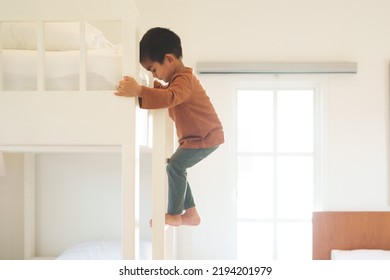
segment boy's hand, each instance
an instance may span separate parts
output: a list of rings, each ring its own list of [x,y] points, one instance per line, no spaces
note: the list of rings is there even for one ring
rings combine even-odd
[[[118,96],[123,96],[130,97],[141,96],[142,86],[139,85],[136,80],[131,77],[127,76],[124,76],[122,80],[119,82],[119,86],[117,87],[117,91],[113,93]]]

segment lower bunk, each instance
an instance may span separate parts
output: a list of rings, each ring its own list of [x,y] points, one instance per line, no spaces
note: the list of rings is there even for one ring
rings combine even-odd
[[[3,226],[0,236],[0,259],[41,259],[110,260],[123,259],[123,251],[122,234],[123,230],[122,211],[122,178],[121,153],[113,149],[86,151],[69,150],[65,151],[45,149],[38,151],[10,151],[2,153],[4,161],[4,176],[0,176],[0,222]],[[149,221],[153,214],[152,191],[152,150],[144,147],[140,149],[139,160],[139,211],[137,223],[138,229],[136,259],[145,260],[153,259],[152,232]],[[173,239],[170,244],[165,242],[164,248],[174,248]],[[174,258],[174,251],[166,252],[167,257]]]

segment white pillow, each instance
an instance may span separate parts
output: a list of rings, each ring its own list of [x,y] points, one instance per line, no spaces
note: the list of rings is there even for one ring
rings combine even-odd
[[[48,22],[44,24],[45,51],[53,51],[76,50],[80,49],[80,26],[78,22]],[[2,43],[3,49],[12,49],[35,50],[37,49],[37,24],[33,22],[2,22]],[[112,44],[103,36],[102,32],[88,23],[86,25],[86,43],[87,49],[92,49],[113,48]]]
[[[331,260],[390,260],[390,251],[386,250],[368,249],[357,249],[355,250],[331,250]]]

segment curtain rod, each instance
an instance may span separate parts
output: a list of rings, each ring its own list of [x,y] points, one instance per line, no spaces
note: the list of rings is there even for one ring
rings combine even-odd
[[[353,74],[357,73],[357,62],[198,62],[196,65],[196,71],[200,74],[320,74],[324,73],[337,74]]]

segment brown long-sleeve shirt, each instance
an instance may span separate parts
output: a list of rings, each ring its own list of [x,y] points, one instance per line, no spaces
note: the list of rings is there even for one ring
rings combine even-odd
[[[180,147],[193,149],[200,148],[207,148],[217,146],[224,142],[224,134],[222,125],[214,108],[208,96],[199,81],[193,73],[192,68],[187,68],[185,72],[175,74],[168,85],[164,86],[157,82],[155,82],[154,88],[142,87],[142,91],[140,99],[140,107],[146,109],[153,109],[168,108],[170,117],[175,123],[177,133],[179,141]]]

